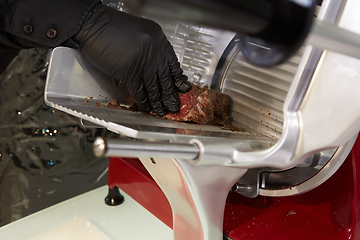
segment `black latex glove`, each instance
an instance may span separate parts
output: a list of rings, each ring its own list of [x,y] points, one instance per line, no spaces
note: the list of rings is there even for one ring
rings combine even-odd
[[[153,21],[118,11],[98,3],[88,15],[80,31],[73,39],[79,43],[82,52],[91,63],[105,73],[125,84],[140,110],[148,113],[152,108],[157,115],[163,116],[168,112],[175,113],[180,110],[180,103],[177,91],[186,92],[190,90],[191,86],[184,75],[177,58],[171,45],[168,41],[160,26]]]

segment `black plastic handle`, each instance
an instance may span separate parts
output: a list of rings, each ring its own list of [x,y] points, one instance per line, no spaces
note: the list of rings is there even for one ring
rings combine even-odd
[[[207,25],[212,27],[230,30],[238,33],[240,37],[241,41],[239,41],[240,47],[246,58],[252,63],[259,66],[272,66],[283,62],[295,53],[303,43],[310,30],[314,16],[315,2],[312,0],[171,0],[128,0],[127,4],[131,12],[141,15],[156,17],[162,17]]]

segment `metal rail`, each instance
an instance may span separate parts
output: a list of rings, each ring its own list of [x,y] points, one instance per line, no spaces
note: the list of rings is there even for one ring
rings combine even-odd
[[[319,48],[340,53],[346,55],[360,59],[360,35],[358,34],[325,22],[315,21],[312,27],[312,29],[306,41],[309,44]]]
[[[140,141],[129,139],[104,139],[99,137],[95,141],[93,147],[94,153],[96,157],[107,156],[134,157],[139,158],[137,157],[170,158],[175,158],[180,159],[193,160],[197,158],[199,154],[199,150],[197,146],[192,144],[184,144],[165,142],[158,142]]]

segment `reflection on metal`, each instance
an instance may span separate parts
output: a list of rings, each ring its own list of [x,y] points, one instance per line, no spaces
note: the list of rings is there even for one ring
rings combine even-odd
[[[242,195],[252,198],[259,195],[266,196],[284,196],[297,195],[311,190],[320,185],[333,175],[345,160],[349,153],[355,141],[357,136],[356,136],[342,147],[322,151],[309,157],[295,167],[286,170],[270,169],[266,168],[250,169],[240,178],[232,190]]]
[[[105,155],[106,150],[106,146],[105,141],[101,138],[96,138],[94,142],[93,147],[94,155],[97,157],[101,157]]]
[[[107,139],[105,140],[99,137],[94,142],[93,148],[95,156],[100,157],[104,156],[137,157],[144,157],[149,156],[153,158],[159,157],[163,158],[170,157],[184,159],[189,160],[193,160],[197,158],[199,153],[199,150],[196,145],[190,144],[175,144],[167,142],[160,142],[138,141],[130,139]]]
[[[137,140],[129,143],[128,139],[117,140],[105,147],[105,154],[125,156],[138,156],[168,198],[174,213],[174,235],[176,240],[184,235],[186,239],[221,239],[224,201],[229,190],[238,181],[238,192],[252,198],[259,194],[268,195],[277,195],[280,181],[275,181],[275,176],[285,176],[296,170],[297,177],[286,182],[287,186],[302,183],[295,187],[295,192],[283,192],[278,195],[290,195],[306,191],[326,180],[341,164],[353,143],[353,135],[360,127],[352,124],[358,121],[358,112],[345,107],[359,102],[358,95],[352,94],[350,99],[347,92],[359,89],[360,84],[355,77],[359,68],[357,60],[333,54],[308,46],[284,64],[270,69],[260,69],[246,63],[242,55],[236,51],[236,39],[230,34],[234,48],[220,44],[221,50],[213,56],[215,49],[221,38],[221,33],[203,27],[178,23],[174,24],[170,28],[164,27],[165,31],[174,45],[182,65],[192,76],[192,80],[218,87],[221,91],[230,95],[234,102],[231,115],[233,123],[245,127],[248,132],[242,133],[233,133],[217,127],[173,122],[124,110],[104,108],[109,99],[116,98],[125,105],[126,93],[124,89],[114,89],[110,80],[91,66],[78,52],[64,48],[58,48],[54,51],[47,83],[45,99],[46,103],[56,108],[104,127],[114,132]],[[329,160],[330,153],[316,155],[309,161],[308,157],[322,150],[344,145],[343,152]],[[334,64],[343,70],[347,83],[351,83],[352,89],[340,88]],[[335,106],[335,110],[345,112],[348,119],[340,114],[332,115]],[[324,19],[325,6],[319,13],[319,20]],[[205,76],[215,74],[214,83]],[[92,101],[84,102],[84,97],[93,97]],[[220,56],[225,60],[223,64],[219,63]],[[259,180],[259,172],[270,172],[262,174]],[[146,144],[138,141],[145,138]],[[284,175],[275,172],[284,170]],[[216,60],[206,61],[214,56]],[[325,75],[330,71],[334,76]],[[219,66],[216,71],[212,66]],[[175,28],[174,34],[169,30]],[[265,189],[259,187],[260,182]],[[330,105],[326,101],[333,101]],[[352,12],[355,18],[357,13]]]
[[[271,141],[276,142],[281,136],[283,129],[283,105],[289,89],[298,68],[304,49],[304,47],[290,59],[283,64],[270,68],[260,68],[247,63],[239,49],[237,43],[241,36],[237,35],[230,43],[221,58],[215,73],[211,86],[227,94],[232,97],[233,102],[230,116],[234,125],[240,125],[250,132],[267,136]]]
[[[316,47],[330,51],[335,52],[356,58],[360,60],[360,34],[358,34],[340,27],[336,27],[332,24],[324,22],[314,22],[313,29],[308,39],[308,43]]]
[[[246,169],[231,168],[222,166],[194,166],[188,160],[155,158],[156,164],[153,164],[149,158],[141,157],[141,161],[165,194],[171,206],[173,214],[173,220],[174,240],[180,240],[184,239],[189,240],[223,240],[223,223],[225,203],[226,198],[230,189],[240,176],[246,172]]]
[[[310,157],[296,167],[285,171],[278,171],[274,170],[261,173],[259,195],[266,196],[288,196],[301,194],[316,188],[327,180],[335,173],[345,160],[352,148],[356,139],[357,135],[356,135],[346,144],[338,148],[326,150],[314,155],[315,156]]]
[[[271,171],[267,169],[252,173],[257,176],[260,172],[264,171],[266,172],[261,173],[260,180],[262,184],[258,194],[269,196],[275,195],[279,196],[297,194],[300,192],[305,192],[319,185],[333,175],[328,172],[334,173],[344,160],[349,150],[345,153],[339,150],[337,150],[335,155],[332,157],[334,150],[327,150],[305,159],[304,162],[288,170],[278,170],[274,169]],[[296,111],[299,107],[312,78],[315,68],[311,66],[316,66],[321,56],[322,51],[314,49],[312,53],[313,57],[310,55],[307,65],[303,71],[306,71],[307,77],[303,77],[300,81],[303,91],[298,91],[298,94],[294,98],[289,108]],[[319,19],[331,23],[338,21],[339,14],[343,9],[345,1],[328,1],[319,16]],[[327,169],[322,169],[322,173],[317,175],[317,182],[311,181],[313,184],[303,184],[301,190],[302,191],[288,191],[293,186],[310,179],[320,171],[321,167],[327,163]],[[314,164],[318,156],[319,157],[319,165]],[[306,161],[311,161],[312,165],[306,165]],[[240,179],[239,182],[246,180],[247,179]],[[297,68],[299,63],[293,67]],[[342,156],[338,157],[340,151]],[[254,186],[257,182],[255,180],[253,184]],[[352,145],[352,140],[350,140],[350,145]],[[252,171],[248,171],[248,176]],[[280,96],[278,93],[276,96]],[[342,150],[344,147],[340,147]],[[329,161],[332,161],[330,165]],[[323,176],[320,179],[319,176]]]
[[[260,175],[261,169],[249,169],[237,182],[234,186],[232,190],[238,193],[247,197],[252,198],[256,197],[259,195]]]
[[[303,163],[299,164],[294,168],[288,170],[280,171],[270,171],[264,170],[261,174],[261,188],[269,190],[275,190],[287,188],[295,186],[305,181],[310,178],[314,175],[324,167],[332,157],[335,150],[331,149],[332,150],[321,152],[310,157],[306,159]]]
[[[189,80],[203,86],[208,85],[210,86],[214,73],[220,57],[231,40],[235,36],[234,32],[207,27],[196,24],[160,19],[162,18],[152,19],[159,23],[173,47],[178,58],[182,68],[189,78]]]

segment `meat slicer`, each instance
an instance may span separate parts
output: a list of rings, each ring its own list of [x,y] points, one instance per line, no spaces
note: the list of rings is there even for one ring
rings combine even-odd
[[[319,236],[318,239],[354,239],[360,235],[356,227],[359,223],[357,178],[359,143],[355,143],[360,127],[360,59],[359,1],[353,0],[324,0],[320,6],[310,0],[260,1],[173,1],[147,0],[119,2],[120,9],[153,19],[160,24],[172,44],[186,75],[193,82],[227,94],[232,98],[231,124],[242,128],[241,133],[212,126],[170,121],[130,111],[105,107],[109,99],[116,99],[126,107],[127,95],[125,88],[114,88],[111,79],[92,67],[78,51],[61,47],[53,49],[45,91],[45,102],[51,106],[80,118],[85,127],[101,126],[118,134],[116,139],[97,139],[94,143],[94,153],[98,156],[112,156],[109,167],[109,203],[118,204],[123,200],[116,189],[121,188],[174,230],[174,239],[198,240],[241,239],[260,239],[265,236],[271,239],[300,239],[307,236]]]

